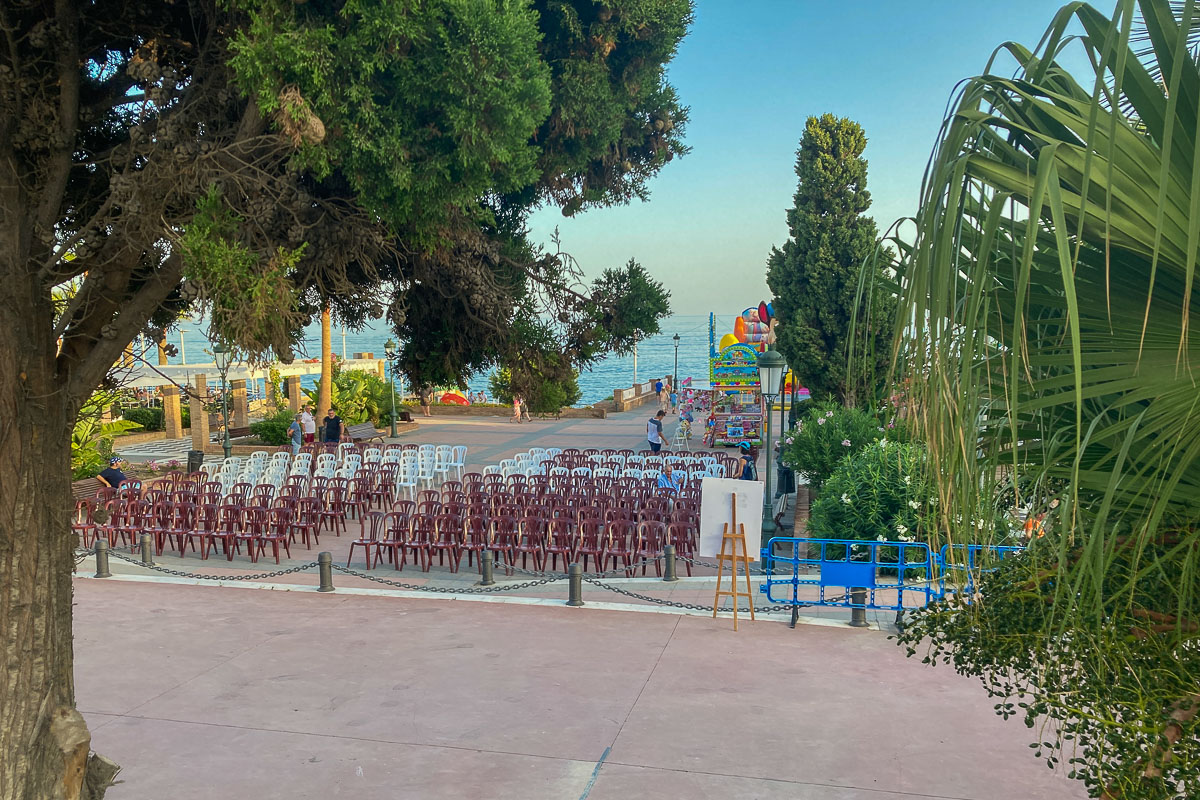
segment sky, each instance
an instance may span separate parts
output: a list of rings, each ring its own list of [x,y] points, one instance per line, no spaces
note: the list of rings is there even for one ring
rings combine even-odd
[[[883,232],[893,221],[916,212],[922,175],[956,83],[981,73],[997,46],[1009,39],[1034,48],[1064,0],[741,0],[696,0],[694,24],[667,73],[691,113],[685,137],[693,152],[666,165],[650,185],[650,200],[564,218],[556,207],[539,210],[530,221],[533,238],[547,244],[557,226],[564,250],[573,255],[589,278],[634,257],[671,291],[674,313],[737,312],[770,296],[765,283],[765,263],[772,247],[783,244],[788,234],[785,217],[796,188],[795,153],[806,118],[828,112],[859,121],[867,134],[868,186],[874,200],[870,212]],[[1011,62],[1005,62],[1001,74],[1011,74]],[[1096,7],[1112,11],[1102,0]]]

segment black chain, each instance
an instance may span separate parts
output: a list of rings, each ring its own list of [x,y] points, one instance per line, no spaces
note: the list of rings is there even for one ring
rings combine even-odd
[[[652,603],[678,608],[710,612],[714,610],[713,606],[686,603],[648,596],[629,591],[603,582],[593,578],[585,576],[584,578],[587,582],[612,592]],[[753,609],[755,613],[772,613],[791,609],[791,604],[774,604],[769,606],[757,606]],[[749,613],[750,608],[738,608],[738,613]],[[724,611],[730,611],[733,609],[718,609]]]
[[[171,569],[155,564],[146,564],[138,558],[131,557],[109,549],[109,556],[148,569],[163,573],[187,578],[224,581],[228,580],[237,581],[246,581],[261,580],[274,577],[301,572],[318,566],[318,562],[309,562],[290,568],[273,572],[241,575],[214,575],[210,573],[197,573]]]
[[[427,586],[410,584],[378,577],[334,564],[333,569],[343,573],[371,581],[402,589],[440,594],[481,594],[518,590],[551,583],[567,578],[565,574],[533,581],[487,587],[466,587],[460,588]]]
[[[660,560],[662,556],[646,559],[628,566],[619,566],[606,572],[586,573],[582,574],[584,578],[597,578],[610,577],[631,572],[641,567],[651,565]],[[541,577],[557,576],[561,578],[569,577],[566,573],[538,572],[526,569],[502,562],[496,562],[494,566],[498,569],[512,570],[527,575]]]

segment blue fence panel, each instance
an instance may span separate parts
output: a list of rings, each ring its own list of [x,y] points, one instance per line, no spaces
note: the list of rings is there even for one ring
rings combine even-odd
[[[974,592],[976,576],[996,569],[999,562],[1023,551],[1025,547],[972,544],[948,544],[943,546],[938,556],[942,569],[942,595],[946,590],[946,579],[950,579],[952,584],[957,583],[956,576],[960,572],[964,578],[960,587],[955,587],[959,593],[970,594]]]
[[[760,588],[771,603],[891,610],[922,607],[941,595],[939,560],[926,543],[778,537],[772,539],[762,553],[764,569],[769,575]],[[818,600],[799,598],[800,586],[816,587]],[[792,556],[773,556],[776,543],[791,544]],[[790,574],[775,575],[776,564],[791,566]],[[863,589],[863,602],[856,602],[852,595],[853,589]],[[809,574],[811,567],[820,571],[816,574]]]

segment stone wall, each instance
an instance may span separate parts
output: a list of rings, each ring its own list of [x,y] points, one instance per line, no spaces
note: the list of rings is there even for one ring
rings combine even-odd
[[[621,412],[626,411],[649,402],[655,402],[656,398],[652,381],[633,385],[627,389],[620,389],[614,390],[613,399],[616,411]]]

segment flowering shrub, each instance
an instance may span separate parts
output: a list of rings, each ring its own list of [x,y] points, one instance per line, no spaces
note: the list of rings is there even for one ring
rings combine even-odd
[[[811,507],[807,536],[822,538],[898,541],[926,541],[930,528],[927,522],[933,496],[926,474],[926,458],[924,448],[919,445],[894,442],[883,439],[867,446],[844,461],[827,480],[822,494]]]
[[[885,429],[874,416],[865,411],[855,408],[848,409],[836,403],[822,403],[813,405],[795,428],[784,435],[782,447],[784,463],[805,477],[813,490],[819,490],[846,457],[858,452],[867,445],[883,437]]]

